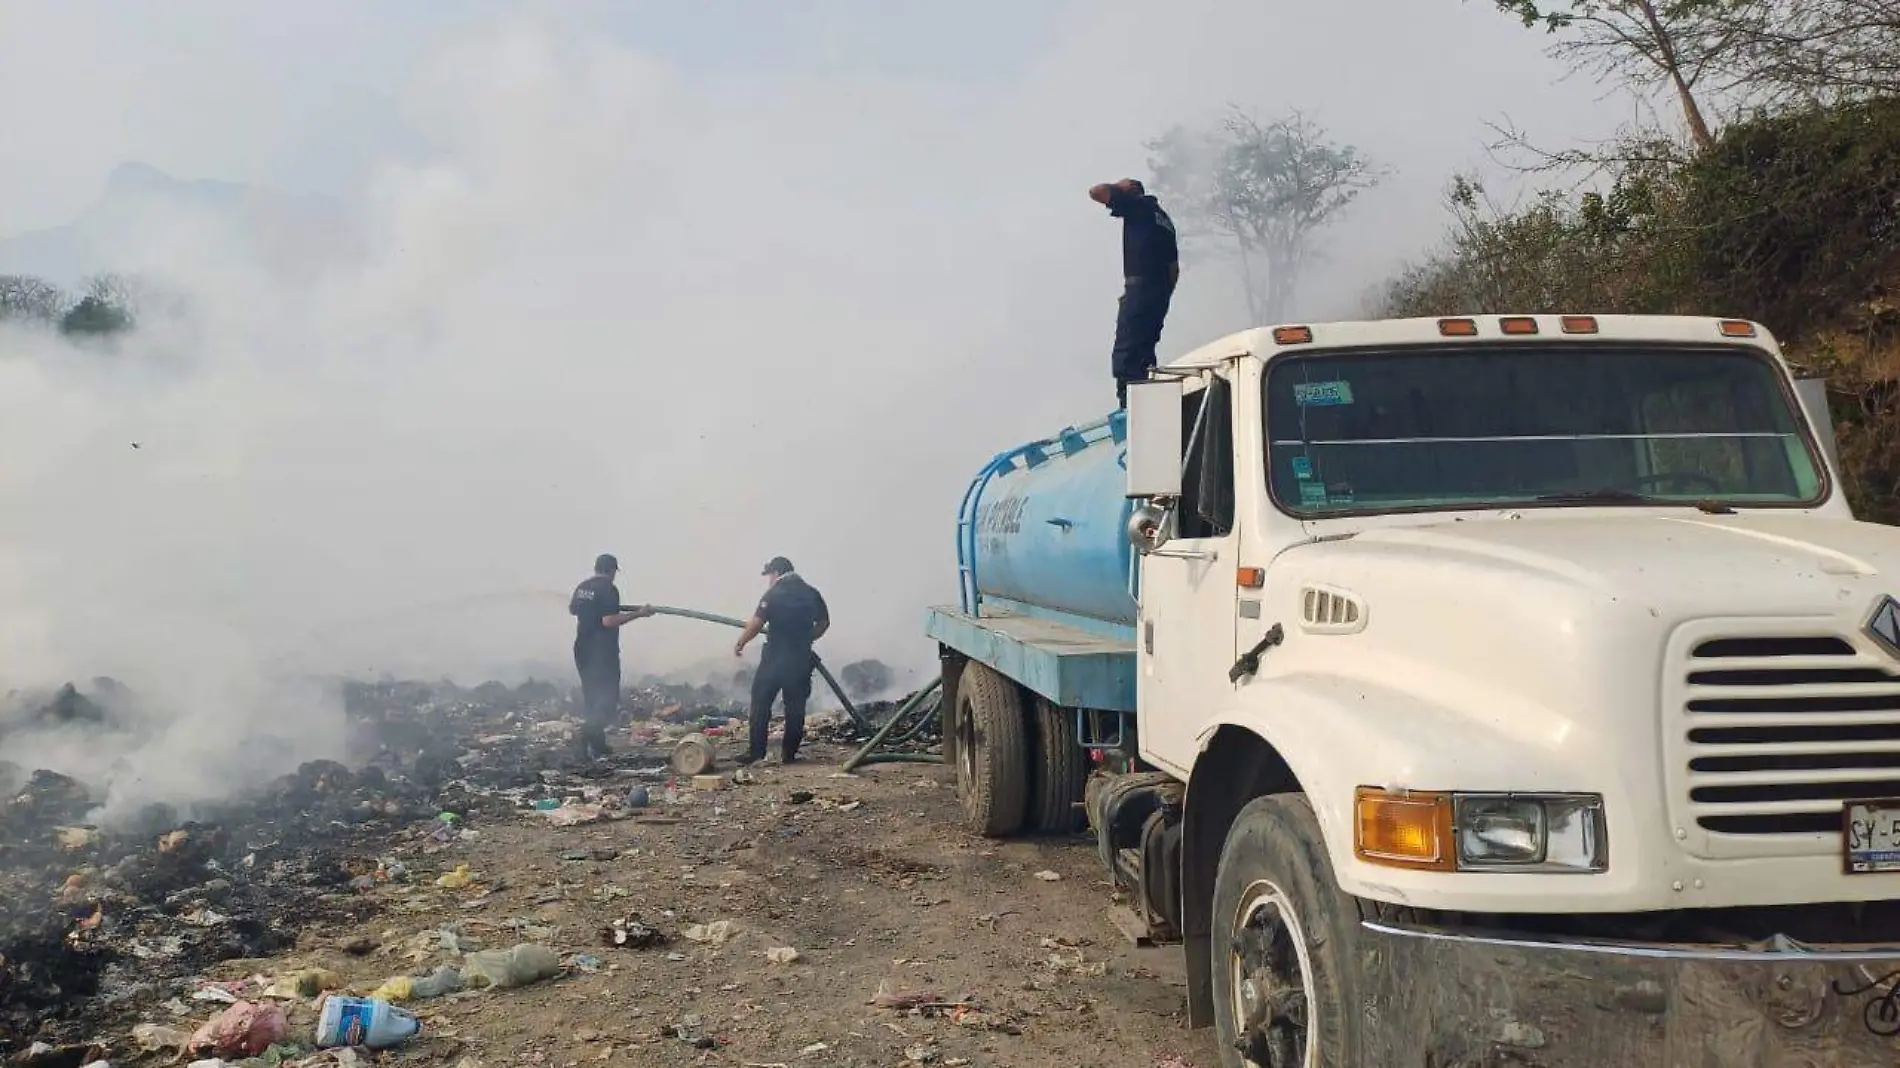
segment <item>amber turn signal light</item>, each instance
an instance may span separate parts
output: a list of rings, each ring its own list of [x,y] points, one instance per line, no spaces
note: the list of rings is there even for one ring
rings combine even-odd
[[[1257,567],[1240,567],[1237,571],[1237,583],[1239,587],[1249,589],[1261,589],[1264,585],[1265,572],[1263,568]]]
[[[1448,794],[1415,792],[1389,792],[1380,788],[1362,786],[1355,791],[1355,856],[1370,863],[1407,868],[1448,871],[1455,869],[1452,801]]]
[[[1753,323],[1741,320],[1723,320],[1718,324],[1721,334],[1728,337],[1755,337],[1757,332]]]
[[[1476,336],[1478,332],[1476,321],[1468,318],[1448,318],[1438,320],[1438,327],[1442,336],[1458,336],[1465,337]]]

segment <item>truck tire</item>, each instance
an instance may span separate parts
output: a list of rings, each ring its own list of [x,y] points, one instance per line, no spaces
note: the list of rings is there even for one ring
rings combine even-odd
[[[1226,837],[1215,880],[1211,938],[1215,1023],[1223,1064],[1230,1068],[1354,1068],[1362,1046],[1355,980],[1358,908],[1337,885],[1313,809],[1303,794],[1259,797],[1242,809]]]
[[[1087,773],[1085,755],[1077,742],[1074,712],[1038,697],[1036,701],[1036,740],[1038,760],[1034,782],[1033,818],[1036,829],[1047,834],[1072,835],[1082,827],[1084,814],[1080,806]]]
[[[1025,816],[1029,773],[1027,727],[1020,687],[983,664],[968,664],[959,682],[956,714],[957,792],[969,830],[992,839],[1010,836],[1020,830]]]

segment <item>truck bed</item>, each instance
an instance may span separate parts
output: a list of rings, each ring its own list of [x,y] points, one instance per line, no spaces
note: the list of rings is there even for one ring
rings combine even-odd
[[[1107,626],[1094,621],[1065,621],[1056,613],[1034,615],[984,605],[975,615],[947,606],[931,607],[926,618],[927,636],[994,670],[1063,707],[1128,712],[1135,711],[1136,653],[1133,627]]]

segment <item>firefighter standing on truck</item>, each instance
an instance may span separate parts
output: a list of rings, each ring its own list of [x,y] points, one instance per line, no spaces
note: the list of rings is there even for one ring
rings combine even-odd
[[[579,584],[571,596],[569,610],[576,619],[574,656],[582,687],[583,725],[578,738],[580,754],[584,760],[611,755],[604,732],[619,704],[621,675],[619,634],[625,623],[654,614],[650,606],[623,608],[615,581],[618,569],[617,559],[609,553],[597,557],[593,575]]]
[[[735,644],[734,653],[738,657],[762,630],[766,635],[766,643],[752,683],[749,750],[737,763],[751,764],[765,758],[773,701],[782,694],[786,720],[780,756],[785,764],[794,762],[803,736],[805,714],[815,662],[812,644],[829,629],[828,608],[821,594],[797,574],[788,558],[775,556],[761,572],[768,580],[768,588]]]
[[[1123,250],[1124,292],[1120,300],[1111,359],[1119,406],[1126,407],[1126,384],[1145,380],[1157,361],[1156,349],[1179,275],[1178,239],[1173,221],[1137,179],[1126,178],[1117,182],[1095,185],[1089,192],[1090,198],[1107,207],[1111,215],[1123,221]]]

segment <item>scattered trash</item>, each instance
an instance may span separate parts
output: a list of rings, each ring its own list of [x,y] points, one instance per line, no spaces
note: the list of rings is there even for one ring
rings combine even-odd
[[[566,805],[542,811],[550,823],[557,827],[568,827],[597,822],[605,818],[606,814],[605,809],[599,804],[582,803],[584,804]]]
[[[910,1046],[905,1051],[905,1059],[911,1063],[924,1064],[931,1064],[938,1061],[940,1054],[934,1043],[925,1042]]]
[[[323,969],[309,969],[282,976],[263,992],[262,996],[280,998],[313,998],[324,992],[342,989],[345,984],[343,977],[335,972]]]
[[[670,1027],[672,1034],[680,1041],[699,1049],[714,1049],[718,1044],[717,1040],[701,1031],[703,1024],[702,1018],[696,1014],[690,1014],[683,1017]]]
[[[815,796],[812,792],[803,790],[793,790],[786,796],[787,803],[794,805],[802,805],[811,802]]]
[[[828,1051],[831,1047],[827,1043],[821,1042],[815,1042],[801,1049],[799,1053],[803,1056],[811,1056]]]
[[[102,833],[95,827],[62,827],[56,829],[57,839],[61,849],[68,851],[80,851],[88,848],[97,843]]]
[[[466,888],[472,881],[469,864],[460,864],[453,870],[441,876],[435,881],[435,885],[441,888],[453,890]]]
[[[194,1053],[214,1052],[222,1056],[254,1056],[283,1039],[288,1034],[288,1022],[282,1009],[239,1000],[203,1025],[190,1038],[188,1049]]]
[[[445,964],[426,976],[398,976],[387,980],[370,994],[370,998],[395,1002],[435,998],[459,991],[463,988],[463,982],[459,969]]]
[[[647,786],[639,783],[630,788],[623,802],[624,806],[630,809],[644,809],[650,805],[650,795]]]
[[[562,807],[562,801],[557,798],[542,798],[535,801],[532,807],[536,810],[542,812],[548,812]]]
[[[721,776],[709,774],[693,776],[691,781],[694,789],[700,791],[714,791],[723,788],[726,784],[726,780]]]
[[[722,945],[728,941],[739,931],[732,920],[720,920],[707,924],[697,924],[689,926],[681,932],[682,936],[693,942],[717,945]]]
[[[892,989],[887,982],[881,982],[871,1002],[874,1007],[896,1010],[907,1010],[919,1008],[926,1005],[942,1004],[945,1000],[942,994],[936,991],[926,989],[914,990]]]
[[[1051,870],[1042,870],[1034,873],[1034,878],[1046,882],[1054,882],[1061,881],[1062,877],[1059,873]]]
[[[139,1050],[149,1053],[164,1051],[176,1051],[181,1057],[189,1051],[192,1036],[181,1029],[149,1023],[135,1025],[131,1032],[131,1040]]]
[[[341,943],[338,948],[347,955],[360,957],[369,955],[379,948],[379,943],[374,939],[366,936],[358,935],[350,938]]]
[[[180,829],[171,831],[161,836],[158,840],[158,848],[161,853],[172,853],[191,839],[189,832],[185,830]]]
[[[571,959],[572,966],[585,973],[593,974],[599,972],[603,966],[603,961],[595,955],[586,953],[580,953],[574,955]]]
[[[767,960],[775,964],[790,964],[800,959],[800,954],[797,949],[790,947],[774,947],[766,950],[764,954]]]
[[[756,777],[749,769],[741,768],[734,771],[731,777],[732,783],[736,785],[750,785],[756,782]]]
[[[638,949],[647,948],[662,944],[666,941],[664,934],[656,928],[641,921],[638,915],[630,913],[624,918],[608,925],[602,930],[603,941],[614,946]]]
[[[315,1032],[315,1043],[318,1048],[359,1047],[383,1049],[401,1045],[420,1033],[421,1024],[416,1016],[387,1002],[373,999],[337,996],[330,996],[322,1003]]]
[[[715,767],[717,752],[715,743],[703,733],[691,733],[680,739],[671,756],[669,764],[675,774],[684,777],[696,777],[710,772]]]
[[[560,959],[554,951],[544,946],[522,943],[508,950],[489,950],[466,955],[461,977],[469,989],[507,989],[529,985],[557,975],[561,972]]]

